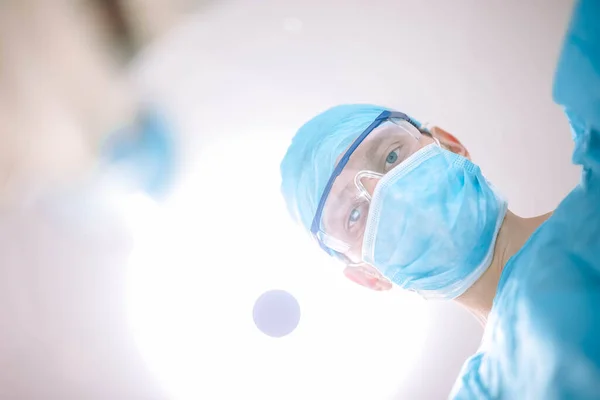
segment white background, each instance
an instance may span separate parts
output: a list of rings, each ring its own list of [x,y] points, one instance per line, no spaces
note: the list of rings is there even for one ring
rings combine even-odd
[[[550,98],[553,72],[572,3],[568,1],[371,1],[287,2],[267,0],[221,2],[193,15],[140,58],[132,72],[142,93],[171,115],[178,134],[183,172],[170,199],[159,209],[141,197],[118,202],[127,218],[100,213],[101,205],[85,202],[84,192],[51,197],[32,208],[2,216],[0,221],[1,321],[0,393],[2,398],[157,398],[169,394],[180,399],[260,398],[437,399],[446,397],[464,359],[476,349],[482,331],[472,317],[452,304],[426,303],[400,293],[374,294],[343,280],[338,271],[288,220],[278,193],[278,163],[298,125],[325,108],[343,102],[368,102],[393,107],[452,132],[465,144],[477,164],[508,198],[511,210],[526,217],[550,211],[577,181],[578,169],[570,165],[571,142],[567,122]],[[299,301],[303,315],[298,329],[288,337],[272,341],[252,326],[251,312],[254,299],[270,288],[288,289]],[[135,250],[129,258],[129,242]]]

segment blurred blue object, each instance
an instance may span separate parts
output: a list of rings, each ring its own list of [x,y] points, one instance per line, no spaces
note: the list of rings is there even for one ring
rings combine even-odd
[[[600,30],[600,2],[585,0],[577,2],[568,31],[565,38],[565,43],[557,67],[553,92],[555,101],[564,106],[569,114],[573,113],[582,121],[591,126],[600,127],[600,48],[599,44]]]
[[[281,290],[272,290],[264,293],[259,297],[255,303],[253,311],[253,318],[256,325],[263,333],[271,337],[282,337],[288,335],[298,326],[300,319],[300,307],[297,300],[288,292]]]
[[[154,110],[146,110],[141,114],[138,122],[133,128],[119,131],[112,135],[106,143],[103,152],[104,161],[120,173],[127,176],[127,182],[155,198],[160,197],[166,193],[173,179],[175,172],[176,153],[174,136],[163,116]]]
[[[480,351],[466,363],[453,392],[455,399],[600,399],[600,23],[600,0],[583,0],[576,4],[558,66],[554,87],[554,99],[564,107],[570,121],[575,142],[573,162],[583,167],[581,182],[563,201],[548,220],[532,236],[523,248],[508,262],[503,271]]]

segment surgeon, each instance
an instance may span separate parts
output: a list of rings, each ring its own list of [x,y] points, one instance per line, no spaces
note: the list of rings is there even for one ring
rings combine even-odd
[[[600,1],[590,0],[577,3],[558,66],[554,91],[555,100],[564,107],[571,123],[575,146],[573,161],[582,167],[581,181],[553,213],[527,219],[508,211],[506,199],[471,160],[468,152],[454,136],[437,127],[428,128],[404,113],[370,105],[347,105],[335,107],[313,118],[297,132],[281,164],[282,191],[290,213],[313,237],[324,251],[345,263],[345,276],[374,290],[386,290],[395,285],[428,298],[455,300],[470,310],[486,327],[480,350],[466,362],[450,397],[458,399],[600,399],[600,23]]]

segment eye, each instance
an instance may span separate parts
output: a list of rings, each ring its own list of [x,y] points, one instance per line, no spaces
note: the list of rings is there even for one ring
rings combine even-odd
[[[368,215],[369,209],[369,202],[365,197],[360,197],[346,210],[346,218],[344,228],[346,235],[348,235],[348,238],[356,238],[356,235],[359,235],[366,221]]]
[[[400,149],[395,149],[387,155],[385,162],[388,168],[392,166],[398,161],[400,152]]]
[[[357,222],[359,221],[362,213],[361,212],[358,208],[354,208],[350,213],[348,220],[348,226],[351,227]]]

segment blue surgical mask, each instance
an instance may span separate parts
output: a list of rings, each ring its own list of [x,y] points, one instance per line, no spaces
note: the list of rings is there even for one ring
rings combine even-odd
[[[393,282],[403,288],[415,291],[427,298],[451,299],[463,294],[485,271],[490,266],[497,236],[507,210],[507,203],[481,173],[480,168],[466,158],[443,149],[438,144],[431,144],[421,149],[381,178],[373,194],[366,225],[362,251],[363,260],[372,265]]]

